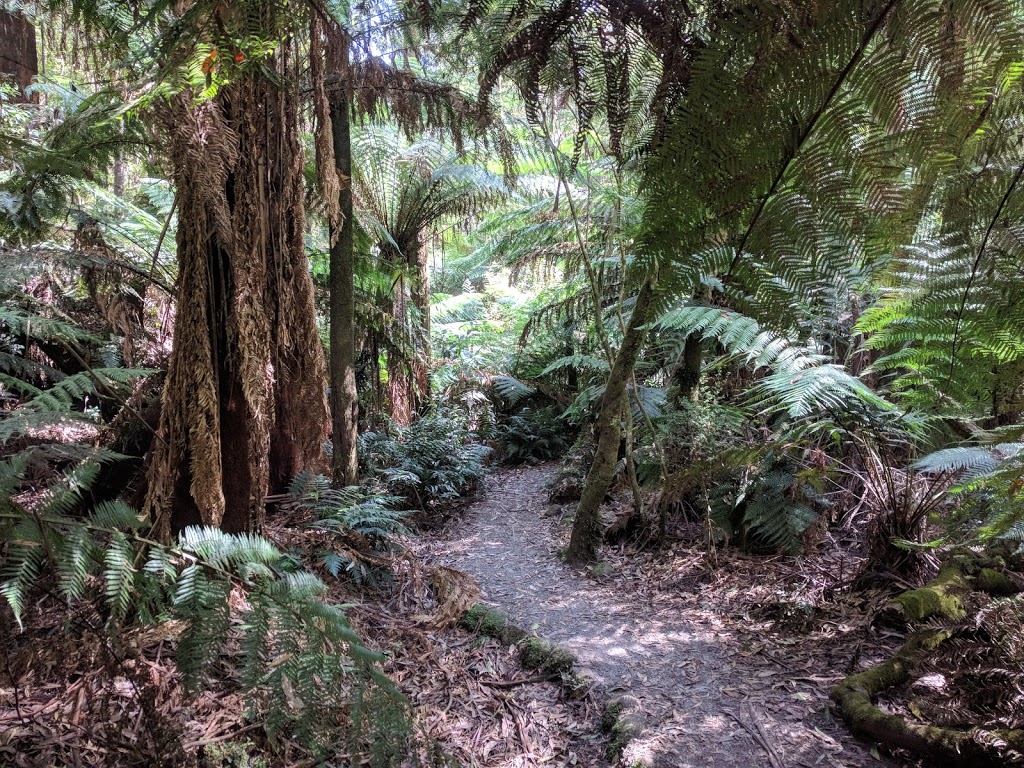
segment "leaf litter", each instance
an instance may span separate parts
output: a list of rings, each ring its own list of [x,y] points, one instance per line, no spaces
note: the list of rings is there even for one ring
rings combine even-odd
[[[644,726],[620,758],[620,765],[639,763],[657,768],[734,768],[754,766],[918,766],[906,755],[883,755],[853,738],[828,710],[828,689],[850,671],[880,661],[902,642],[900,634],[872,627],[870,621],[885,595],[849,592],[842,587],[860,564],[850,543],[830,533],[816,551],[805,557],[763,557],[705,547],[702,542],[675,542],[654,551],[628,544],[603,548],[604,561],[587,575],[562,564],[558,553],[568,542],[572,504],[553,508],[546,498],[557,468],[554,464],[498,470],[489,478],[487,494],[467,508],[464,518],[433,539],[418,545],[426,561],[466,571],[478,581],[485,601],[507,613],[514,623],[566,648],[577,656],[578,668],[596,681],[599,696],[605,700],[627,696],[637,703]],[[592,765],[610,765],[604,756]]]

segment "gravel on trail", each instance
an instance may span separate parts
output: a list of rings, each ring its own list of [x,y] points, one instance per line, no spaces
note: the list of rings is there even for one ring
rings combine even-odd
[[[679,607],[629,588],[621,580],[596,579],[559,561],[558,550],[567,540],[568,524],[558,508],[548,503],[548,488],[558,468],[554,464],[498,470],[489,477],[486,490],[443,534],[424,543],[428,559],[469,573],[479,582],[485,601],[503,610],[516,625],[563,646],[577,657],[577,670],[593,678],[607,698],[625,698],[639,714],[643,727],[621,757],[622,766],[639,764],[656,768],[734,768],[808,766],[897,766],[899,762],[875,757],[833,722],[820,696],[800,692],[798,683],[780,684],[780,668],[766,672],[766,660],[739,653],[728,623],[708,618],[708,611],[692,617]]]

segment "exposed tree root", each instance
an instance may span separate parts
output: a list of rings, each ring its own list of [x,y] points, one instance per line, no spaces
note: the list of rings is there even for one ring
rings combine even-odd
[[[942,761],[942,765],[969,766],[1004,766],[1011,760],[1024,758],[1024,730],[974,728],[963,730],[909,722],[900,716],[884,712],[873,703],[875,697],[888,690],[909,683],[924,661],[945,641],[953,635],[951,631],[921,630],[910,633],[906,642],[895,655],[873,668],[851,675],[833,688],[830,695],[838,711],[856,736],[905,749]],[[996,595],[1014,594],[1020,591],[1018,583],[1006,572],[1006,559],[1000,554],[981,555],[965,550],[959,550],[951,554],[935,578],[923,587],[906,592],[894,599],[886,609],[888,616],[914,621],[935,617],[956,621],[965,617],[965,599],[971,591],[981,591]]]
[[[905,621],[920,621],[934,616],[954,620],[964,618],[964,599],[971,591],[980,591],[996,596],[1007,596],[1020,592],[1020,586],[1007,572],[1007,561],[1004,555],[996,553],[982,555],[966,550],[956,550],[950,554],[935,578],[923,587],[905,592],[893,599],[884,611],[887,616]]]

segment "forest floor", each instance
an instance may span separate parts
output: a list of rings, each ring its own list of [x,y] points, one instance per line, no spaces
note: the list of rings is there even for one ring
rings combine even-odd
[[[643,728],[623,754],[622,765],[638,760],[655,768],[809,767],[900,766],[912,763],[879,753],[853,739],[828,711],[828,689],[848,672],[881,659],[899,644],[900,637],[870,629],[875,597],[828,591],[849,567],[841,546],[818,546],[819,554],[804,558],[762,558],[677,545],[657,552],[607,547],[602,565],[585,573],[564,566],[557,554],[567,542],[572,505],[562,508],[548,503],[548,490],[557,468],[551,464],[495,471],[485,492],[448,530],[416,545],[425,561],[461,569],[478,580],[485,601],[506,613],[513,623],[574,653],[579,671],[593,678],[598,699],[622,698],[642,716]]]
[[[566,567],[557,556],[568,540],[571,505],[548,504],[548,486],[558,468],[547,465],[493,471],[483,492],[443,531],[406,540],[413,552],[399,550],[388,560],[386,587],[358,586],[350,579],[329,579],[332,601],[349,605],[349,618],[368,645],[387,653],[383,669],[407,696],[422,745],[436,744],[459,764],[479,768],[597,767],[610,765],[601,720],[605,702],[618,697],[642,717],[643,727],[620,761],[673,768],[909,766],[915,763],[873,753],[833,720],[827,705],[828,689],[849,672],[887,658],[902,641],[901,634],[872,627],[872,617],[887,595],[843,590],[857,569],[855,521],[825,534],[804,558],[749,556],[733,550],[710,551],[697,537],[648,550],[633,545],[604,547],[601,566],[584,572]],[[7,612],[0,619],[0,764],[33,768],[56,765],[151,765],[167,744],[177,744],[188,757],[163,764],[200,766],[316,764],[311,754],[292,740],[272,745],[248,714],[234,677],[236,647],[227,648],[207,689],[197,697],[186,696],[172,654],[180,628],[175,622],[132,630],[112,645],[101,617],[88,602],[72,607],[49,590],[36,601],[24,633],[16,631]],[[569,695],[560,685],[522,667],[516,651],[495,639],[478,637],[456,625],[462,612],[482,597],[504,611],[517,626],[564,646],[577,657],[577,670],[595,680],[590,691]],[[318,573],[317,554],[336,545],[333,535],[310,526],[309,511],[294,510],[275,514],[265,533],[281,550],[303,554],[305,565]]]

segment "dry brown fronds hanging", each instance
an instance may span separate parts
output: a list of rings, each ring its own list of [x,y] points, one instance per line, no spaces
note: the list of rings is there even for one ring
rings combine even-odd
[[[170,154],[175,166],[174,180],[179,193],[179,226],[176,240],[179,263],[179,297],[175,335],[162,402],[159,435],[148,470],[148,489],[145,507],[161,539],[169,539],[172,531],[172,505],[189,499],[191,521],[219,526],[225,513],[221,463],[219,391],[213,359],[215,338],[211,332],[213,281],[209,261],[213,243],[231,244],[232,230],[226,187],[238,157],[237,134],[226,125],[218,105],[212,101],[193,109],[188,93],[178,96],[165,115],[169,131]]]
[[[344,221],[340,203],[341,186],[351,182],[340,177],[334,152],[330,108],[325,81],[324,53],[323,36],[329,33],[324,27],[323,20],[318,16],[314,16],[311,23],[309,64],[315,121],[314,130],[314,141],[316,156],[316,175],[322,204],[331,226],[331,246],[336,241]]]
[[[295,89],[273,83],[256,70],[223,87],[216,98],[196,108],[184,93],[166,115],[180,211],[177,235],[181,278],[176,334],[163,401],[160,434],[150,466],[146,509],[163,539],[189,524],[216,525],[233,532],[261,527],[268,488],[278,488],[300,469],[320,463],[327,421],[324,356],[315,322],[312,282],[305,253],[301,148],[298,139]],[[286,85],[294,75],[289,62],[290,44],[284,44],[269,61]]]

